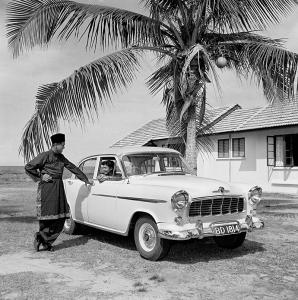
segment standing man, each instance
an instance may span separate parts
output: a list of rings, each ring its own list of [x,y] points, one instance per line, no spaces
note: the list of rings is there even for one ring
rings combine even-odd
[[[25,165],[25,171],[34,181],[38,182],[37,197],[37,201],[36,205],[37,209],[37,218],[39,221],[39,232],[35,233],[34,246],[35,250],[39,251],[40,243],[44,246],[46,250],[55,251],[52,245],[62,231],[64,225],[65,219],[70,217],[69,207],[67,202],[62,179],[63,171],[65,167],[74,174],[87,185],[92,184],[84,173],[72,163],[66,159],[62,153],[65,147],[65,135],[60,133],[59,133],[52,136],[51,137],[52,146],[50,150],[39,154],[31,161]]]

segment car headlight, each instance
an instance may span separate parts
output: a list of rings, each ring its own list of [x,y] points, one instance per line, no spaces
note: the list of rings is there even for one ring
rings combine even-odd
[[[260,202],[262,194],[262,188],[258,186],[255,186],[251,188],[248,193],[248,198],[251,205],[256,205]]]
[[[189,198],[189,196],[187,192],[182,190],[177,192],[172,196],[171,201],[172,207],[174,210],[178,210],[182,209],[187,205]]]

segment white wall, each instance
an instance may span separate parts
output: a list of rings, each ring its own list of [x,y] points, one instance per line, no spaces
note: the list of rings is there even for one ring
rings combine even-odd
[[[295,127],[278,129],[270,129],[246,132],[240,132],[228,134],[221,134],[217,135],[212,138],[214,144],[212,153],[202,153],[198,155],[198,176],[209,177],[231,182],[239,182],[261,185],[264,191],[291,193],[298,194],[298,167],[287,168],[283,167],[267,167],[267,136],[281,135],[286,134],[298,134],[298,126]],[[232,158],[231,142],[230,144],[230,158],[218,158],[217,147],[217,139],[245,138],[245,158]]]

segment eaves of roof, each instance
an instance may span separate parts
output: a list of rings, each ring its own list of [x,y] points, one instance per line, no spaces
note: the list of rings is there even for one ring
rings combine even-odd
[[[140,128],[127,135],[127,136],[113,144],[111,147],[113,148],[129,146],[140,146],[145,144],[152,140],[166,139],[171,138],[176,138],[176,136],[171,137],[166,127],[166,123],[164,118],[160,118],[151,121],[147,123]],[[208,128],[208,124],[215,124],[223,118],[234,111],[241,108],[238,104],[228,107],[223,107],[206,110],[207,119],[208,121],[207,126]]]

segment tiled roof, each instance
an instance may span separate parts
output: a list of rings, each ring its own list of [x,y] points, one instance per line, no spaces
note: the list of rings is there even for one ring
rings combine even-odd
[[[215,133],[233,132],[242,131],[262,129],[267,128],[287,126],[294,125],[298,125],[298,102],[293,102],[279,103],[274,105],[270,105],[263,107],[251,108],[235,110],[225,118],[215,124],[212,128],[212,132]]]
[[[112,147],[138,146],[143,145],[152,140],[158,139],[169,138],[170,135],[166,127],[166,123],[164,118],[160,118],[151,121],[140,128],[131,133],[111,146]],[[239,105],[235,105],[230,107],[224,107],[208,109],[206,111],[206,115],[210,123],[214,122],[232,111],[241,107]]]
[[[273,105],[275,106],[269,105],[264,107],[248,108],[243,109],[237,105],[230,107],[226,107],[209,109],[206,113],[208,120],[212,124],[211,131],[213,134],[261,129],[294,125],[298,125],[298,101],[293,102],[281,103]],[[152,140],[167,138],[170,136],[166,127],[165,119],[161,118],[159,119],[153,120],[114,144],[112,147],[137,146],[143,145]]]
[[[262,109],[261,107],[256,107],[258,108],[253,108],[241,109],[234,111],[229,115],[225,118],[224,118],[213,126],[212,127],[212,133],[219,133],[235,131],[246,122],[251,119],[251,117],[255,115],[258,111]]]
[[[244,123],[239,129],[242,130],[258,129],[285,126],[294,125],[298,125],[298,103],[296,100],[295,102],[279,103],[280,105],[268,106],[263,109],[259,110],[253,119],[249,122]]]
[[[166,123],[164,118],[159,118],[161,119],[156,119],[151,121],[135,131],[131,133],[124,138],[112,145],[112,147],[140,146],[145,144],[149,141],[153,139],[169,138],[169,134],[168,131],[166,127]]]

